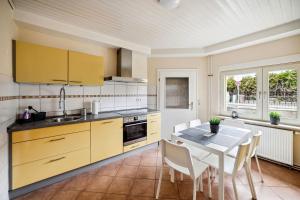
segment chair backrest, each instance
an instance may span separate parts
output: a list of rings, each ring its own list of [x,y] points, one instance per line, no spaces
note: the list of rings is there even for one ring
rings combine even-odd
[[[240,128],[245,128],[245,123],[243,121],[236,119],[226,119],[221,122],[222,125],[226,125],[235,127]]]
[[[239,144],[238,152],[236,157],[235,164],[233,172],[235,175],[244,165],[244,164],[248,158],[249,152],[251,141],[251,139],[248,140],[248,141],[240,145]]]
[[[169,166],[178,171],[182,172],[182,170],[188,172],[190,176],[194,177],[194,171],[192,162],[192,158],[188,148],[184,146],[175,144],[170,142],[163,139],[160,142],[161,150],[163,161],[165,161]]]
[[[257,147],[259,146],[261,137],[262,135],[262,131],[258,131],[255,135],[253,135],[250,147],[249,154],[249,159],[255,155]]]
[[[193,120],[189,122],[189,126],[191,127],[195,127],[201,125],[201,120],[199,119],[195,119],[197,120]]]
[[[182,124],[175,125],[174,128],[174,133],[177,133],[188,128],[186,123],[180,123]]]

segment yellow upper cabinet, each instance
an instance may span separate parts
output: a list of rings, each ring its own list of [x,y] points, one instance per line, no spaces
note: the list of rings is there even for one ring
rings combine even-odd
[[[67,83],[68,63],[68,51],[66,50],[48,47],[29,43],[19,41],[15,41],[15,81],[22,83],[48,83],[65,84]]]
[[[69,83],[71,85],[103,85],[104,77],[103,57],[99,56],[90,55],[83,53],[71,51],[69,51]]]

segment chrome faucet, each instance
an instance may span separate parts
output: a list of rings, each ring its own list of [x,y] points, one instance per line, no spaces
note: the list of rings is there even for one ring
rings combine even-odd
[[[63,102],[63,115],[65,118],[67,115],[65,107],[66,108],[65,90],[64,85],[60,90],[60,97],[59,104],[59,108],[60,110],[62,106],[61,106]],[[63,97],[63,101],[62,100]]]

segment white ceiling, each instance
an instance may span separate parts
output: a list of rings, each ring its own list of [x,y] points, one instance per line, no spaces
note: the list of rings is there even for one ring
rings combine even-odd
[[[186,48],[201,48],[243,36],[286,23],[300,19],[300,0],[181,0],[180,6],[173,10],[168,10],[160,6],[156,0],[14,0],[16,9],[29,12],[49,18],[54,20],[83,28],[123,40],[155,49]]]

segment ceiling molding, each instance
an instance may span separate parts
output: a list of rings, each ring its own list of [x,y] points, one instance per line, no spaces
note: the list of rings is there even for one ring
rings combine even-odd
[[[72,25],[56,21],[45,17],[21,10],[15,9],[14,12],[14,17],[17,22],[27,25],[38,27],[44,29],[77,37],[93,41],[111,46],[124,48],[150,55],[151,50],[149,47],[122,40],[120,39],[103,34],[89,30],[81,28],[77,26]]]
[[[300,34],[300,20],[297,20],[278,26],[241,37],[230,40],[201,48],[191,48],[169,49],[152,49],[151,53],[151,57],[195,57],[213,55],[243,48],[272,41],[292,36]]]

